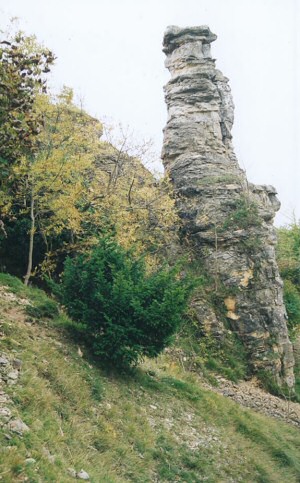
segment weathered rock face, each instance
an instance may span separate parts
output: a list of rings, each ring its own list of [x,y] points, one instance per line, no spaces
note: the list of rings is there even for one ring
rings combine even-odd
[[[217,38],[207,26],[184,28],[172,27],[167,28],[164,38],[164,51],[167,57],[166,66],[171,74],[171,79],[165,88],[165,96],[168,109],[168,120],[164,132],[163,163],[173,182],[177,201],[177,206],[183,225],[183,235],[192,245],[197,257],[215,284],[216,295],[233,330],[239,334],[249,352],[254,370],[264,370],[271,371],[278,383],[294,384],[293,367],[294,363],[292,347],[288,337],[282,291],[282,284],[275,258],[276,237],[272,222],[280,204],[276,197],[276,190],[271,186],[259,186],[248,183],[244,172],[238,165],[231,141],[231,130],[234,118],[234,108],[228,80],[215,66],[215,60],[211,58],[210,45]],[[209,307],[209,324],[213,333],[222,331],[221,317]],[[195,306],[198,318],[205,317],[205,308],[201,300]]]

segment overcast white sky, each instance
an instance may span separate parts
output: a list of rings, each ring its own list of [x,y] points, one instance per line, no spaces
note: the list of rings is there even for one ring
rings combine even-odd
[[[73,87],[78,96],[83,97],[85,109],[92,114],[101,118],[107,116],[135,130],[137,136],[153,138],[158,154],[162,143],[162,130],[166,121],[166,110],[162,87],[170,77],[164,66],[164,55],[161,50],[163,32],[168,24],[183,26],[207,24],[219,37],[212,45],[212,52],[217,61],[217,66],[230,80],[235,106],[234,145],[241,166],[246,169],[250,181],[262,184],[272,184],[277,188],[282,207],[276,224],[284,224],[289,222],[293,212],[300,218],[300,197],[297,190],[300,183],[299,137],[300,133],[299,114],[299,58],[300,52],[299,43],[300,9],[299,0],[52,0],[48,2],[38,0],[0,0],[1,28],[5,29],[10,17],[19,16],[21,29],[29,34],[33,33],[57,55],[56,66],[52,69],[51,84],[56,90],[64,84]]]

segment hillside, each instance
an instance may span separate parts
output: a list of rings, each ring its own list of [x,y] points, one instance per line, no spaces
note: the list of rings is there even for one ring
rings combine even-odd
[[[140,368],[129,375],[110,373],[98,367],[85,351],[84,347],[68,338],[67,327],[71,322],[42,291],[25,287],[19,280],[7,275],[1,275],[0,302],[1,311],[0,408],[1,425],[0,434],[0,479],[4,482],[71,482],[80,477],[87,478],[86,472],[92,482],[239,482],[298,482],[300,477],[300,463],[299,459],[300,435],[297,427],[247,409],[217,393],[222,387],[222,383],[213,391],[206,387],[197,375],[186,370],[167,352],[154,361],[145,361]]]

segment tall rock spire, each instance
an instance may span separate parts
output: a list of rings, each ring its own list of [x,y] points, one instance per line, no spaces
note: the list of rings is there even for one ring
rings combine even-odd
[[[282,284],[275,258],[276,233],[273,224],[274,215],[280,206],[273,186],[255,185],[248,182],[244,171],[239,166],[233,149],[231,130],[234,118],[234,106],[228,80],[215,66],[215,61],[211,56],[211,44],[217,38],[207,26],[182,28],[170,26],[164,35],[163,50],[166,55],[166,66],[171,74],[171,79],[165,87],[165,97],[168,109],[168,120],[164,130],[163,163],[173,182],[179,214],[182,220],[182,235],[193,248],[196,257],[214,282],[217,302],[227,321],[242,340],[249,354],[253,370],[257,372],[264,371],[271,373],[279,384],[286,383],[289,387],[294,385],[293,367],[294,363],[292,346],[289,340],[286,323],[286,314],[283,302]],[[222,320],[216,309],[209,317],[212,332],[220,333]],[[208,317],[201,302],[198,307],[198,319]]]

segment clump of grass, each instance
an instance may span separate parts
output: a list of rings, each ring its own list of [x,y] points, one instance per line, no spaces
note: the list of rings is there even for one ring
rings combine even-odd
[[[8,286],[10,289],[11,293],[22,294],[29,293],[29,289],[28,291],[25,286],[21,281],[21,280],[16,277],[10,275],[5,273],[0,273],[0,285]]]
[[[37,319],[46,318],[53,319],[59,315],[59,312],[58,305],[55,301],[50,299],[46,299],[39,302],[37,302],[33,305],[30,305],[26,306],[26,312],[29,316]]]
[[[257,375],[263,387],[269,392],[274,395],[285,399],[290,400],[297,402],[300,402],[300,390],[299,385],[300,387],[299,368],[296,363],[295,370],[295,377],[296,381],[294,390],[286,385],[279,386],[276,381],[274,377],[268,372],[262,370],[257,373]]]
[[[190,369],[202,372],[206,377],[211,377],[209,370],[235,382],[239,380],[247,378],[249,371],[247,360],[247,355],[244,347],[240,341],[234,333],[228,331],[222,340],[218,340],[208,335],[201,333],[197,324],[190,321],[184,326],[176,342],[176,347],[182,349],[187,359],[186,367]]]
[[[300,475],[300,461],[291,446],[291,440],[285,440],[282,436],[281,430],[276,431],[276,436],[270,432],[270,428],[266,427],[261,427],[258,420],[252,415],[245,415],[241,414],[237,417],[236,424],[237,431],[238,431],[255,443],[267,449],[269,454],[273,458],[283,467],[290,467],[294,469],[296,475]]]
[[[234,229],[245,229],[251,226],[261,226],[262,220],[259,215],[257,203],[250,201],[247,197],[243,196],[236,200],[235,208],[225,220],[221,229],[223,230]]]
[[[27,305],[25,310],[28,315],[34,318],[49,318],[53,319],[59,315],[58,304],[52,299],[48,297],[44,291],[37,288],[26,287],[21,280],[8,274],[0,273],[0,284],[8,287],[11,292],[23,298],[27,298],[31,303],[31,305]]]

